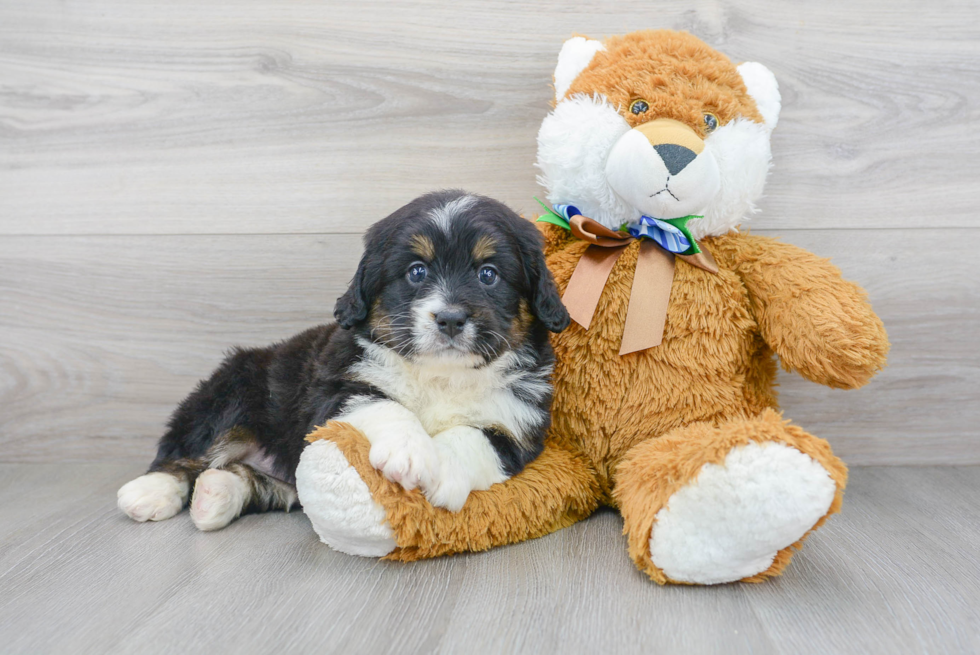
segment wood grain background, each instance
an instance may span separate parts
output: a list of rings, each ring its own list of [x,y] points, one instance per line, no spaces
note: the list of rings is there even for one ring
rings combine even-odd
[[[833,258],[847,276],[865,285],[894,342],[889,368],[862,391],[838,393],[785,374],[781,392],[787,415],[830,442],[850,464],[979,464],[980,384],[980,288],[973,259],[980,246],[977,209],[980,151],[980,5],[974,0],[947,0],[926,9],[921,2],[728,0],[577,2],[333,2],[74,0],[3,0],[0,14],[0,462],[148,459],[168,413],[232,344],[261,345],[327,319],[360,254],[359,236],[368,225],[426,189],[457,186],[499,197],[520,211],[533,212],[535,134],[549,106],[551,73],[560,44],[574,32],[600,37],[640,28],[686,28],[735,59],[765,62],[780,82],[785,106],[773,142],[775,167],[753,228]]]

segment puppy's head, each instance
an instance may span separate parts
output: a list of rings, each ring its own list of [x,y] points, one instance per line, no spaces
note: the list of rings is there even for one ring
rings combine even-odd
[[[371,227],[365,237],[365,251],[349,288],[336,304],[335,317],[342,328],[362,330],[365,335],[409,358],[436,357],[476,362],[490,361],[536,335],[541,339],[545,329],[557,332],[568,326],[569,318],[544,260],[541,238],[533,225],[496,200],[457,191],[443,191],[422,196]]]

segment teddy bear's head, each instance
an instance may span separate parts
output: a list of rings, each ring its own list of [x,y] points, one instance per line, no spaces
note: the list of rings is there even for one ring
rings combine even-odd
[[[689,34],[669,31],[644,31],[598,41],[576,36],[563,44],[554,74],[555,108],[545,119],[539,131],[537,166],[543,171],[539,179],[552,203],[574,205],[585,215],[615,230],[625,223],[636,223],[642,215],[663,219],[702,215],[688,224],[694,238],[729,232],[755,210],[754,201],[761,196],[771,160],[769,140],[780,110],[780,96],[774,75],[761,64],[750,62],[735,66],[728,58]]]

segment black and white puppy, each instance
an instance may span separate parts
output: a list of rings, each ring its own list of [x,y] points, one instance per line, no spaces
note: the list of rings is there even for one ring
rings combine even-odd
[[[564,330],[570,320],[544,261],[541,238],[534,226],[497,201],[454,190],[422,196],[371,227],[364,238],[365,250],[348,291],[336,302],[336,324],[321,325],[268,348],[235,350],[175,411],[148,472],[119,489],[118,507],[136,521],[168,519],[181,511],[192,491],[191,516],[198,529],[211,530],[224,527],[242,513],[291,508],[297,501],[293,477],[308,433],[332,419],[348,422],[361,430],[371,443],[370,462],[388,478],[409,490],[419,486],[433,505],[458,511],[472,490],[483,490],[518,473],[541,452],[550,420],[552,353],[547,332]]]

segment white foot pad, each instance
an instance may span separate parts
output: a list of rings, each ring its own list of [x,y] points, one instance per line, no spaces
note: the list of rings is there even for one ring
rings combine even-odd
[[[370,557],[381,557],[391,552],[397,545],[392,532],[386,521],[385,509],[375,502],[366,484],[333,442],[320,440],[307,445],[303,452],[296,473],[296,486],[299,499],[316,532],[324,543],[336,550],[349,554]]]
[[[187,497],[189,488],[188,484],[167,473],[153,472],[139,477],[122,486],[117,493],[117,505],[127,516],[139,522],[164,520],[172,517],[180,512]]]
[[[208,469],[197,478],[190,510],[191,517],[196,527],[203,531],[216,530],[227,526],[241,514],[249,493],[248,483],[237,475],[229,471],[217,469]]]
[[[650,537],[650,552],[653,563],[674,581],[704,584],[731,582],[760,573],[770,567],[777,552],[796,542],[828,511],[836,492],[836,485],[824,468],[810,457],[791,447],[778,443],[750,444],[732,449],[722,465],[708,464],[703,466],[696,480],[675,493],[658,513]]]

